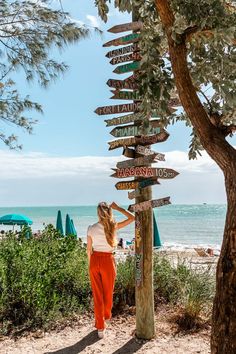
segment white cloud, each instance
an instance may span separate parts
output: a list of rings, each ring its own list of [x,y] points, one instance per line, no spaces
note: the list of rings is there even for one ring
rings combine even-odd
[[[98,18],[95,16],[87,14],[86,17],[92,27],[98,27],[96,28],[100,27],[100,24]]]
[[[117,162],[125,158],[120,156],[95,156],[69,157],[51,156],[37,152],[25,153],[0,150],[1,171],[0,176],[0,206],[15,205],[82,205],[94,204],[103,199],[127,204],[129,201],[127,197],[127,191],[117,191],[114,186],[118,180],[110,177],[112,173],[111,168],[115,168]],[[153,187],[153,198],[159,198],[170,195],[173,203],[225,203],[225,196],[223,176],[220,170],[207,154],[203,151],[203,156],[197,160],[189,161],[187,153],[182,151],[166,152],[166,161],[157,163],[155,167],[165,167],[174,169],[180,173],[176,178],[168,180],[160,180],[161,185]]]

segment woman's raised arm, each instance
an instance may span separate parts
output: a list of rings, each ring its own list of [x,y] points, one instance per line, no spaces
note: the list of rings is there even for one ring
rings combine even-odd
[[[127,217],[126,219],[122,221],[117,223],[117,229],[120,229],[125,227],[131,223],[135,220],[135,216],[130,212],[119,206],[114,202],[109,206],[114,210],[116,210],[120,212]]]

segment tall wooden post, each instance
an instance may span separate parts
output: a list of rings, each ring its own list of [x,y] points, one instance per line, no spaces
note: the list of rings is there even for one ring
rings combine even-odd
[[[135,213],[135,232],[138,233],[138,239],[136,233],[135,252],[135,265],[137,266],[137,262],[141,261],[142,275],[140,281],[137,281],[137,267],[135,273],[136,279],[135,293],[136,309],[136,337],[144,339],[152,339],[155,334],[154,307],[153,275],[153,212],[151,207],[147,210]],[[152,187],[141,189],[140,197],[136,197],[135,201],[137,204],[141,202],[152,200]],[[138,9],[133,8],[132,21],[138,21]]]

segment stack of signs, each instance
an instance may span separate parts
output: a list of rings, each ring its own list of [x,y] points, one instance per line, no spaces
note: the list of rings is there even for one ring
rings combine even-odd
[[[115,26],[108,30],[110,33],[119,33],[129,31],[135,31],[135,32],[115,39],[108,42],[103,45],[104,47],[115,46],[123,46],[108,52],[106,55],[110,60],[111,65],[119,65],[112,71],[118,75],[133,72],[125,79],[108,79],[107,84],[111,89],[112,95],[111,99],[120,100],[129,100],[134,102],[108,106],[98,107],[95,111],[98,115],[125,114],[117,117],[105,120],[107,127],[116,126],[109,133],[117,139],[109,141],[109,150],[123,148],[123,155],[130,159],[118,163],[111,177],[122,178],[133,177],[137,179],[126,181],[121,181],[116,184],[117,190],[132,190],[128,195],[129,199],[133,199],[140,196],[144,188],[159,184],[159,179],[169,179],[177,176],[178,172],[168,168],[157,168],[151,167],[152,163],[165,160],[164,155],[151,150],[149,146],[157,143],[164,142],[169,136],[168,132],[164,130],[158,119],[149,119],[148,124],[143,124],[143,116],[141,110],[141,98],[138,93],[138,84],[135,78],[140,67],[140,63],[141,57],[138,43],[140,36],[139,32],[142,28],[142,23],[138,21]],[[152,208],[170,204],[170,197],[166,197],[161,199],[151,200],[136,204],[130,205],[129,210],[136,213],[135,233],[136,285],[138,286],[142,284],[143,277],[142,266],[143,262],[142,237],[142,226],[140,220],[140,212]],[[174,106],[179,105],[178,98],[169,103]]]

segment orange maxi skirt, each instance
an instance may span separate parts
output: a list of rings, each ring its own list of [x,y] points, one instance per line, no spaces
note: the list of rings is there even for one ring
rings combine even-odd
[[[112,253],[94,251],[91,256],[90,260],[90,264],[89,271],[92,290],[94,302],[95,326],[97,329],[102,330],[105,328],[105,320],[109,320],[111,317],[111,313],[113,302],[113,295],[116,273],[116,269],[114,257]]]

